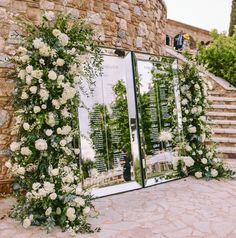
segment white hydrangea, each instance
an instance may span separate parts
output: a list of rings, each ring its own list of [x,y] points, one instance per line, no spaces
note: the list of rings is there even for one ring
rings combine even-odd
[[[69,221],[74,221],[76,219],[75,210],[74,208],[70,207],[69,207],[66,212],[66,216],[67,216]]]
[[[22,175],[26,174],[25,173],[25,168],[23,167],[19,167],[17,170],[17,174]]]
[[[31,86],[29,89],[32,94],[36,94],[37,90],[37,86]]]
[[[22,98],[24,100],[29,98],[28,94],[27,93],[23,91],[21,96],[21,100]]]
[[[59,58],[58,58],[56,62],[56,65],[58,66],[62,66],[66,63],[65,62],[63,59]]]
[[[44,188],[47,193],[51,193],[55,192],[55,185],[52,183],[45,181],[44,184]]]
[[[39,139],[35,141],[35,148],[40,151],[42,151],[47,150],[48,146],[46,140],[42,139]]]
[[[50,129],[47,129],[45,132],[45,133],[47,136],[51,136],[53,133],[54,132]]]
[[[211,169],[211,171],[210,172],[212,177],[217,177],[218,175],[218,171],[215,169]]]
[[[24,123],[23,126],[24,130],[28,131],[30,129],[30,125],[28,123]]]
[[[51,53],[51,49],[50,46],[49,46],[46,44],[44,44],[43,47],[42,46],[39,50],[39,53],[40,55],[45,57],[49,57]]]
[[[59,169],[55,168],[54,170],[53,168],[51,172],[52,176],[57,176],[59,173]]]
[[[42,77],[43,73],[41,70],[34,70],[31,72],[31,76],[37,79],[40,79]]]
[[[30,59],[28,55],[24,55],[19,58],[22,63],[26,63],[29,62],[29,58]]]
[[[25,218],[23,221],[23,227],[26,229],[31,226],[31,220],[29,218]]]
[[[66,86],[63,91],[62,96],[62,97],[64,100],[68,100],[72,99],[75,95],[76,93],[76,89],[74,87]]]
[[[188,104],[188,100],[187,99],[183,99],[182,102],[181,102],[183,106],[184,106]]]
[[[21,144],[20,142],[12,142],[10,145],[10,150],[13,152],[20,150]]]
[[[29,156],[33,153],[32,152],[29,148],[30,147],[22,147],[20,152],[21,152],[22,155]]]
[[[58,36],[59,41],[62,46],[66,46],[69,42],[69,38],[66,34],[62,33]]]
[[[57,29],[53,29],[52,34],[56,37],[58,37],[61,33],[61,31]]]
[[[35,38],[33,41],[33,45],[35,49],[40,49],[44,44],[43,39],[41,38]]]
[[[38,190],[41,186],[41,184],[37,182],[35,183],[33,183],[32,188],[34,190]]]
[[[206,163],[207,165],[207,161],[208,162],[206,158],[202,158],[201,161],[201,163],[205,165]]]
[[[43,102],[47,101],[49,97],[49,91],[45,89],[40,89],[40,90],[39,94]]]
[[[187,156],[189,157],[185,156],[187,157],[183,157],[183,160],[186,166],[189,167],[193,166],[194,165],[194,161],[191,157]]]
[[[195,174],[194,174],[196,178],[202,178],[202,172],[195,172]]]
[[[56,80],[57,79],[57,75],[55,71],[51,70],[50,70],[48,74],[48,78],[52,80]]]
[[[34,113],[36,114],[40,112],[41,110],[42,109],[38,106],[34,106],[33,109]]]
[[[50,215],[52,211],[52,208],[50,206],[45,212],[46,217],[47,216],[51,216]]]

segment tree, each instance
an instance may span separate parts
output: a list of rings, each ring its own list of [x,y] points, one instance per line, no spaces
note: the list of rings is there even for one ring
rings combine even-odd
[[[236,0],[232,0],[232,4],[231,15],[230,23],[229,32],[229,36],[232,36],[234,32],[234,28],[236,24]]]

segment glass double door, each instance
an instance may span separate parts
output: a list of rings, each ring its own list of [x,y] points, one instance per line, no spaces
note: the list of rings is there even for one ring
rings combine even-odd
[[[168,106],[167,95],[170,91],[174,94],[174,87],[168,88],[163,77],[158,78],[161,73],[161,68],[152,60],[150,55],[137,54],[130,52],[108,49],[103,49],[103,55],[102,76],[98,77],[94,88],[91,93],[85,94],[81,93],[79,113],[80,140],[81,148],[80,162],[83,176],[83,186],[91,189],[94,196],[99,197],[141,188],[147,186],[162,182],[168,178],[168,174],[173,174],[171,162],[174,153],[171,140],[167,141],[160,141],[160,135],[164,131],[167,136],[172,127],[173,117]]]

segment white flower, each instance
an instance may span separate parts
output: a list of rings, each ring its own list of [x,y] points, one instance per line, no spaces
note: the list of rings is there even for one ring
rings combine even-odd
[[[33,41],[33,45],[35,49],[37,49],[41,48],[44,44],[42,38],[35,38]]]
[[[65,63],[66,62],[62,59],[58,58],[56,62],[56,65],[59,66],[63,66]]]
[[[185,148],[187,152],[189,152],[193,149],[192,148],[188,143]]]
[[[27,53],[27,49],[21,46],[17,49],[18,52],[22,54],[26,54]]]
[[[47,11],[47,13],[46,11],[44,15],[48,21],[52,21],[55,17],[55,16],[54,12],[50,11]]]
[[[47,136],[51,136],[53,133],[54,132],[50,129],[47,129],[45,132],[45,133]]]
[[[51,173],[53,177],[54,176],[57,176],[59,173],[59,169],[52,169]]]
[[[168,131],[162,131],[160,134],[160,138],[159,136],[160,141],[171,141],[172,139],[172,134]]]
[[[62,33],[58,36],[59,41],[62,46],[66,46],[69,42],[69,38],[66,34]]]
[[[76,149],[74,149],[74,153],[77,155],[80,153],[80,149],[78,148]]]
[[[39,50],[39,53],[40,55],[45,57],[49,57],[51,52],[51,49],[48,45],[44,44],[43,47],[42,46]]]
[[[85,204],[85,202],[83,198],[81,197],[76,197],[74,201],[75,201],[76,205],[79,207],[83,207]]]
[[[183,107],[184,106],[188,104],[188,100],[187,99],[183,99],[182,102]]]
[[[44,188],[47,193],[52,193],[55,191],[54,187],[55,189],[55,185],[49,182],[44,182]]]
[[[47,150],[48,146],[46,140],[42,139],[39,139],[35,141],[35,148],[40,151],[42,151]]]
[[[90,207],[86,206],[88,207],[86,207],[83,209],[83,213],[84,215],[88,215],[90,212]]]
[[[45,65],[45,63],[44,59],[41,58],[39,61],[40,64]]]
[[[67,108],[64,108],[61,112],[63,117],[67,118],[70,117],[71,114],[68,112]]]
[[[68,126],[63,126],[62,129],[62,133],[60,134],[67,135],[71,132],[72,129],[71,126],[66,125]]]
[[[32,153],[32,151],[28,148],[30,147],[22,147],[21,150],[21,154],[26,156],[30,156]]]
[[[83,191],[81,187],[82,186],[77,186],[76,189],[76,195],[81,195],[82,191]]]
[[[202,172],[195,172],[195,174],[194,174],[196,178],[202,178]]]
[[[52,70],[50,70],[48,74],[48,78],[52,80],[56,80],[57,78],[57,76],[56,72],[55,72]]]
[[[27,85],[31,85],[32,81],[32,76],[28,75],[26,77],[26,83]]]
[[[31,76],[35,78],[40,79],[42,77],[43,73],[41,70],[34,70],[31,72]]]
[[[55,115],[51,112],[49,112],[47,121],[46,122],[49,126],[54,127],[56,123],[54,116]]]
[[[57,207],[56,212],[57,215],[60,215],[61,213],[61,208],[59,207]]]
[[[24,167],[20,167],[17,169],[17,173],[21,175],[24,175],[25,173],[25,168]]]
[[[38,106],[34,106],[33,110],[35,114],[39,113],[41,110],[42,109]]]
[[[28,123],[24,123],[23,126],[24,130],[28,131],[30,129],[30,125]]]
[[[29,60],[29,56],[27,55],[22,55],[24,56],[20,57],[20,59],[23,63],[27,63]]]
[[[40,107],[43,109],[46,109],[47,108],[46,104],[44,104]]]
[[[49,194],[51,195],[49,196],[51,200],[55,200],[57,198],[57,194],[55,193],[51,193],[53,194]]]
[[[63,148],[67,143],[67,141],[63,139],[63,140],[60,141],[60,144]]]
[[[27,229],[27,228],[31,226],[31,220],[28,218],[27,218],[23,220],[23,227]]]
[[[37,90],[37,86],[31,86],[30,89],[29,89],[32,94],[36,94]]]
[[[63,99],[66,100],[72,99],[74,97],[76,93],[76,89],[72,87],[68,86],[66,86],[63,91],[62,96]]]
[[[28,65],[26,68],[26,71],[29,75],[33,70],[33,66],[32,65]]]
[[[22,80],[24,80],[26,76],[26,74],[25,70],[20,70],[18,74],[18,77]]]
[[[77,65],[78,64],[74,64],[70,66],[70,70],[69,73],[73,75],[74,75],[78,72]]]
[[[75,210],[74,208],[70,207],[69,207],[66,212],[66,216],[67,216],[69,221],[74,221],[76,219]]]
[[[218,171],[215,169],[211,169],[211,176],[213,177],[217,177],[218,175]]]
[[[33,190],[38,190],[41,186],[41,184],[37,182],[35,184],[34,182],[32,186]]]
[[[207,162],[208,162],[206,158],[202,158],[201,160],[202,164],[207,164]]]
[[[44,101],[48,100],[49,96],[49,94],[48,90],[44,89],[40,89],[40,90],[39,94],[43,102],[46,102]]]
[[[51,214],[52,210],[52,208],[50,207],[45,211],[45,215],[48,216]]]
[[[183,157],[183,160],[186,166],[189,167],[193,166],[194,164],[194,160],[190,157]]]
[[[5,164],[5,168],[6,166],[9,170],[12,166],[12,165],[10,161],[6,161]]]
[[[63,75],[59,75],[57,79],[57,82],[60,86],[65,78],[65,76]]]
[[[27,99],[28,99],[29,96],[28,95],[26,92],[22,92],[21,99],[24,99],[22,100]]]
[[[11,151],[15,152],[16,151],[20,149],[21,143],[19,142],[12,142],[10,146]]]
[[[197,130],[195,126],[191,126],[188,128],[188,132],[191,133],[196,133]]]
[[[59,100],[53,99],[52,101],[52,105],[57,109],[59,109],[61,104],[60,104]]]
[[[57,29],[53,29],[52,34],[56,37],[58,37],[61,33],[61,31]]]

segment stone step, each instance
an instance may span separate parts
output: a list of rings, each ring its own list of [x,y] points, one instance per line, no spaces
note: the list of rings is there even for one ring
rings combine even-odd
[[[224,147],[226,146],[222,147],[224,146],[220,146],[216,149],[218,153],[223,154],[236,154],[236,147]],[[236,156],[235,157],[236,159]]]
[[[208,120],[208,122],[207,123],[211,126],[209,127],[220,128],[227,128],[225,129],[229,128],[236,129],[236,120]]]
[[[221,119],[228,120],[236,120],[236,113],[234,112],[222,112],[212,111],[208,111],[207,113],[207,117],[208,116],[213,120],[223,120]]]
[[[210,94],[208,95],[219,96],[221,95],[221,92],[215,91],[209,91],[208,93]]]
[[[207,98],[211,101],[226,102],[236,102],[236,98],[234,97],[220,97],[214,96],[210,96]]]
[[[232,144],[236,143],[236,138],[232,137],[217,137],[213,136],[211,139],[207,139],[206,142],[210,142],[221,143],[228,143],[229,145]]]
[[[231,110],[236,110],[236,105],[232,105],[218,104],[212,104],[210,107],[210,109],[216,109]]]
[[[236,134],[236,129],[230,128],[212,128],[212,131],[216,134]]]

